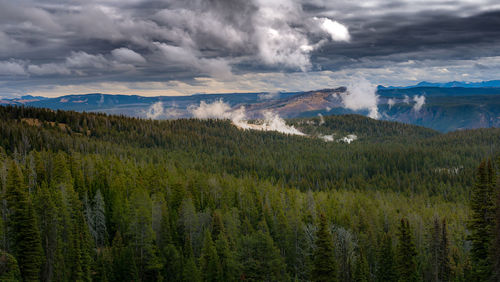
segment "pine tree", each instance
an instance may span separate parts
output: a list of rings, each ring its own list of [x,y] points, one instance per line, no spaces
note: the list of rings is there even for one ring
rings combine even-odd
[[[493,266],[492,270],[493,272],[493,281],[500,281],[500,179],[498,179],[496,185],[495,193],[496,195],[496,206],[495,208],[496,212],[495,217],[495,235],[492,248],[491,249],[492,260]],[[498,158],[498,168],[500,171],[500,158]]]
[[[280,281],[287,280],[286,269],[283,257],[280,255],[279,250],[274,244],[273,240],[266,228],[265,229],[266,224],[263,221],[259,224],[261,228],[249,235],[243,236],[239,251],[240,251],[239,256],[242,267],[242,275],[245,279],[257,281]]]
[[[92,220],[93,226],[92,230],[94,231],[94,238],[96,246],[99,247],[105,246],[107,244],[108,238],[106,222],[105,205],[103,197],[100,190],[97,190],[93,200],[93,205]]]
[[[441,245],[441,234],[442,236],[441,226],[438,219],[435,217],[431,234],[431,240],[429,245],[430,249],[431,263],[432,273],[432,281],[439,281],[440,267]]]
[[[449,243],[447,227],[446,220],[443,218],[441,228],[441,240],[440,244],[439,263],[439,277],[438,275],[439,280],[444,282],[446,281],[450,281],[452,277],[451,276],[451,265],[450,258]]]
[[[134,244],[136,264],[138,268],[141,279],[146,279],[144,275],[153,276],[157,276],[160,268],[161,268],[160,261],[157,256],[157,249],[154,243],[155,234],[152,228],[152,203],[147,191],[142,189],[134,192],[132,198],[130,209],[131,220],[128,235]]]
[[[358,256],[358,260],[356,262],[354,273],[354,281],[359,282],[366,282],[370,281],[370,275],[369,266],[363,251],[360,249]]]
[[[165,277],[166,281],[180,281],[182,277],[182,258],[177,249],[173,244],[168,244],[164,246],[162,252],[161,252],[163,260],[163,265],[164,265],[162,273],[163,277]]]
[[[492,263],[490,258],[491,244],[493,240],[493,236],[495,212],[494,181],[495,177],[491,161],[485,162],[484,160],[479,166],[477,172],[477,180],[472,192],[471,202],[472,214],[469,226],[472,231],[469,238],[472,242],[471,257],[472,258],[473,274],[478,281],[486,281],[491,277]]]
[[[404,218],[401,219],[401,224],[399,228],[399,239],[397,256],[398,268],[399,281],[404,281],[413,282],[419,280],[419,276],[417,272],[417,266],[416,259],[417,253],[415,245],[413,240],[412,231],[408,220]]]
[[[42,275],[41,279],[44,281],[50,281],[54,280],[54,274],[56,270],[56,266],[61,263],[58,254],[58,252],[60,245],[58,230],[58,217],[57,208],[51,196],[46,182],[44,181],[35,196],[35,207],[36,207],[41,234],[41,239],[45,256],[44,264],[42,270]]]
[[[10,254],[5,252],[0,252],[0,281],[20,281],[21,279],[21,274],[20,274],[17,260]]]
[[[320,218],[320,222],[319,229],[317,232],[315,244],[315,248],[313,256],[313,268],[311,276],[311,281],[337,281],[336,261],[335,261],[333,240],[330,231],[328,230],[328,226],[325,215],[321,213]]]
[[[203,281],[219,281],[222,277],[221,272],[221,268],[216,248],[213,241],[211,237],[211,233],[207,230],[205,230],[203,246],[201,253],[200,261],[200,265]]]
[[[134,258],[134,253],[131,247],[124,246],[121,235],[118,231],[113,239],[111,251],[113,264],[111,269],[113,269],[112,274],[113,281],[139,281],[138,273]]]
[[[190,281],[195,282],[202,281],[201,276],[201,274],[196,264],[191,245],[189,238],[188,238],[185,243],[184,252],[184,260],[183,265],[182,280],[187,282]]]
[[[72,186],[73,181],[72,179],[70,170],[69,170],[67,161],[66,156],[64,153],[61,152],[56,155],[54,162],[54,167],[53,172],[51,176],[51,182],[52,186],[56,186],[62,184],[62,183],[67,184],[71,184]]]
[[[228,241],[225,234],[220,234],[218,239],[215,241],[217,251],[220,261],[222,273],[222,281],[234,281],[238,279],[239,270],[239,266],[234,253],[230,248]]]
[[[75,281],[91,281],[92,255],[91,257],[92,244],[91,236],[89,233],[88,227],[82,209],[83,209],[81,201],[78,199],[78,195],[70,185],[66,189],[70,211],[71,221],[70,233],[71,245],[69,257],[71,258],[71,279]]]
[[[12,161],[8,174],[6,192],[6,197],[10,214],[8,222],[10,236],[12,244],[12,248],[18,263],[21,274],[24,281],[38,281],[43,259],[43,251],[41,245],[40,236],[33,206],[27,194],[22,175],[20,170],[16,163]]]
[[[379,264],[377,270],[377,281],[383,282],[387,281],[388,282],[393,282],[398,281],[395,267],[394,254],[392,242],[392,237],[388,233],[384,233],[382,239],[381,245],[379,251],[379,256],[378,260]]]
[[[69,202],[67,197],[63,197],[64,189],[50,189],[50,195],[53,200],[57,215],[55,219],[56,223],[56,230],[57,234],[56,241],[57,247],[54,256],[54,264],[53,281],[65,281],[70,280],[72,266],[74,262],[73,241],[73,234],[72,230],[73,226],[71,218],[71,210],[69,207]]]
[[[103,282],[112,281],[112,265],[113,267],[111,252],[110,248],[101,248],[97,250],[97,254],[95,260],[95,265],[94,270],[92,274],[92,281],[101,281]]]
[[[212,236],[215,240],[219,238],[220,235],[225,233],[225,229],[224,225],[222,221],[222,218],[219,211],[214,211],[212,214]]]

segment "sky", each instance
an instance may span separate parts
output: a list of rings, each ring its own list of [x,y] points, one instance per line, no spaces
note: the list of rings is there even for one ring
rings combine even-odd
[[[310,90],[342,86],[366,80],[377,85],[411,85],[419,82],[476,81],[499,79],[500,67],[500,2],[496,0],[367,0],[361,1],[343,0],[133,0],[0,0],[0,97],[15,97],[28,94],[52,97],[70,94],[99,93],[154,96],[163,95],[188,95],[198,93],[219,93]]]

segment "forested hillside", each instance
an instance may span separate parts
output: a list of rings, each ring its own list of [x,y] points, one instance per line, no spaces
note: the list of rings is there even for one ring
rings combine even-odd
[[[19,107],[0,107],[0,184],[2,199],[0,276],[4,279],[31,281],[234,281],[238,280],[259,281],[463,281],[491,277],[494,273],[494,260],[480,261],[494,251],[496,201],[495,163],[481,163],[486,158],[496,159],[500,148],[500,128],[460,131],[443,134],[422,127],[374,120],[355,115],[293,120],[289,122],[313,137],[293,136],[270,132],[239,130],[228,121],[187,119],[164,121]],[[352,143],[326,142],[315,135],[332,134],[354,134],[360,138]]]

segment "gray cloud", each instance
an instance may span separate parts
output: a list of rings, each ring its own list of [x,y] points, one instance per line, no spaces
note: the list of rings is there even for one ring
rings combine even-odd
[[[231,76],[231,68],[228,63],[228,62],[220,58],[202,58],[197,56],[197,51],[184,47],[174,46],[163,43],[155,42],[154,44],[163,55],[166,63],[178,64],[178,67],[182,68],[189,67],[201,73],[210,75],[214,77],[227,78]]]
[[[500,42],[500,5],[492,0],[478,0],[473,3],[469,0],[384,1],[380,0],[355,1],[301,0],[214,0],[206,1],[104,0],[98,1],[22,0],[16,1],[0,0],[0,91],[12,93],[26,92],[49,85],[74,85],[94,83],[179,81],[194,87],[209,78],[225,83],[235,79],[243,79],[247,73],[259,81],[238,81],[245,90],[248,84],[267,85],[273,80],[275,88],[288,89],[271,77],[279,77],[279,73],[289,73],[312,78],[321,76],[321,71],[332,71],[338,84],[342,83],[343,75],[349,73],[365,76],[375,84],[391,79],[404,83],[425,78],[424,69],[434,71],[436,80],[457,77],[472,78],[470,71],[461,71],[459,66],[469,69],[463,62],[471,63],[480,74],[494,71],[496,62],[482,59],[500,57],[500,51],[497,47]],[[386,73],[392,68],[405,69],[400,75]]]
[[[50,75],[54,74],[69,75],[71,72],[68,68],[62,65],[60,65],[52,63],[47,63],[49,64],[35,65],[29,65],[27,69],[29,73],[37,75]]]
[[[117,48],[119,49],[115,49],[111,52],[114,58],[118,61],[123,63],[140,64],[146,63],[146,61],[144,57],[138,53],[132,50],[125,48]]]
[[[24,75],[26,74],[23,62],[12,60],[8,61],[0,61],[0,75],[10,76],[13,75]]]

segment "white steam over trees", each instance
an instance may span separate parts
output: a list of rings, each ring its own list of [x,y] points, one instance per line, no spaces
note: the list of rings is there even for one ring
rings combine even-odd
[[[345,108],[357,111],[360,110],[368,110],[369,112],[368,116],[373,119],[377,119],[381,116],[378,111],[378,96],[376,93],[376,86],[372,84],[367,80],[363,78],[359,78],[355,81],[351,81],[347,88],[347,94],[341,96]]]
[[[413,107],[413,110],[416,112],[420,111],[422,107],[425,103],[425,97],[424,95],[418,96],[419,95],[415,96],[414,95],[413,99],[415,103]]]
[[[248,123],[244,107],[235,110],[231,109],[230,105],[221,100],[218,100],[212,103],[206,103],[205,101],[201,101],[199,107],[192,106],[188,109],[195,118],[204,119],[230,119],[234,125],[242,129],[247,129],[267,131],[275,131],[287,134],[298,135],[306,135],[294,127],[287,125],[285,121],[277,114],[268,111],[263,113],[264,118],[256,123]]]

